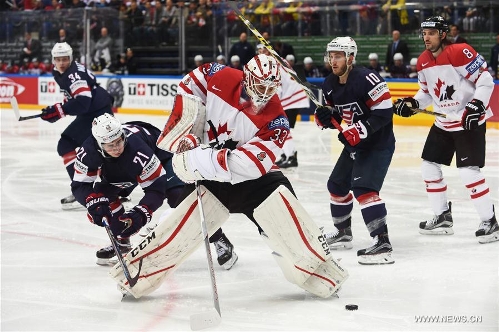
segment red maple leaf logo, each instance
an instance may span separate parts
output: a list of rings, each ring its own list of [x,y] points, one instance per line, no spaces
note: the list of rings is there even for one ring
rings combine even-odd
[[[441,90],[442,86],[446,83],[444,82],[439,79],[438,80],[436,86],[436,88],[434,90],[436,96],[439,97],[440,97]]]

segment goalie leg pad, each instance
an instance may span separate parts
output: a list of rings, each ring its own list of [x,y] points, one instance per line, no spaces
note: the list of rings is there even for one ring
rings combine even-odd
[[[125,256],[124,260],[132,278],[138,276],[138,282],[130,288],[120,263],[116,264],[110,271],[110,276],[117,282],[119,286],[135,297],[139,298],[150,293],[159,287],[164,279],[169,275],[203,243],[200,215],[196,190],[187,197],[163,220],[146,235],[144,239]],[[229,211],[212,193],[203,186],[201,186],[203,208],[208,232],[210,236],[229,218]]]
[[[177,94],[175,98],[174,106],[165,126],[157,141],[157,146],[162,149],[171,152],[176,152],[181,138],[188,134],[192,134],[202,139],[204,135],[204,125],[206,121],[206,108],[199,97],[191,95],[185,95]]]
[[[265,242],[274,251],[273,255],[288,281],[293,283],[315,295],[325,298],[332,296],[348,277],[348,272],[344,269],[332,258],[330,250],[321,231],[291,192],[285,186],[280,186],[263,202],[254,211],[254,217],[264,231],[263,237]]]

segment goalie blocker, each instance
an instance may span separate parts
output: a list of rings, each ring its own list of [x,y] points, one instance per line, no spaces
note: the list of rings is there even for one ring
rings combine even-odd
[[[264,231],[264,240],[273,251],[273,255],[288,281],[293,283],[315,295],[326,298],[336,293],[349,275],[332,257],[321,231],[287,188],[280,186],[254,211],[254,217]],[[138,276],[138,283],[130,289],[120,264],[115,265],[109,273],[123,290],[138,298],[148,294],[158,288],[166,277],[170,274],[201,245],[203,238],[199,225],[200,221],[196,193],[192,192],[165,220],[163,220],[149,233],[147,237],[125,256],[125,263],[132,277]],[[208,190],[201,186],[202,200],[208,232],[211,236],[228,219],[229,213],[225,206]]]

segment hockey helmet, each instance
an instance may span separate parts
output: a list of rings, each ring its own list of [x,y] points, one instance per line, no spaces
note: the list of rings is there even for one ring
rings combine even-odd
[[[64,42],[60,43],[56,43],[51,52],[53,62],[55,57],[63,57],[67,56],[70,58],[70,62],[72,62],[73,58],[72,56],[73,52],[71,47],[68,43]]]
[[[277,91],[278,88],[281,84],[281,75],[276,61],[273,57],[262,54],[258,54],[251,59],[243,68],[243,81],[246,93],[247,93],[257,111],[268,102]]]
[[[449,33],[449,25],[442,16],[432,16],[423,21],[420,26],[420,35],[422,38],[422,31],[425,29],[435,29],[439,31],[439,35],[442,36],[443,32]]]
[[[105,153],[102,144],[110,143],[121,137],[123,138],[124,143],[126,143],[126,137],[121,125],[120,121],[111,114],[106,113],[94,119],[92,123],[92,134],[94,138],[97,142],[100,149],[101,154],[106,157],[109,157]]]
[[[354,59],[353,58],[354,61],[357,54],[357,46],[355,40],[352,38],[347,36],[345,37],[337,37],[327,44],[326,51],[326,55],[329,59],[329,52],[334,52],[343,51],[347,57],[351,55],[353,55]]]

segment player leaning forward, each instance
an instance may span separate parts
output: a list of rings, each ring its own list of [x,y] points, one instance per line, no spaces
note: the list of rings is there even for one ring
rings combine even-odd
[[[487,69],[486,61],[467,43],[453,44],[447,41],[448,25],[441,16],[433,16],[421,23],[421,35],[426,48],[418,59],[417,65],[419,89],[415,96],[399,99],[394,106],[394,113],[407,118],[415,113],[410,108],[424,108],[433,103],[434,110],[462,120],[454,121],[446,118],[437,117],[428,135],[422,154],[422,174],[430,204],[435,215],[434,219],[419,224],[421,234],[453,234],[453,221],[451,211],[451,203],[447,201],[447,186],[444,179],[441,167],[445,165],[449,166],[455,153],[456,163],[461,178],[469,193],[481,221],[479,228],[475,234],[481,244],[499,240],[499,229],[488,187],[484,177],[480,170],[485,164],[486,130],[486,120],[493,115],[489,103],[494,86],[493,80]]]
[[[91,134],[92,122],[94,118],[107,113],[112,115],[112,107],[113,99],[109,93],[97,83],[95,76],[83,65],[73,60],[73,52],[68,43],[55,43],[51,53],[54,66],[53,76],[64,96],[65,103],[57,103],[42,110],[42,119],[52,123],[68,115],[76,117],[62,133],[57,146],[57,152],[62,158],[70,179],[74,177],[74,165],[76,158],[76,150]],[[73,195],[61,199],[62,208],[66,210],[81,207]]]
[[[191,145],[191,150],[173,153],[173,168],[180,179],[189,184],[185,188],[183,201],[179,204],[172,214],[160,222],[144,241],[127,255],[125,260],[131,275],[141,274],[136,285],[130,289],[120,266],[116,265],[110,272],[120,286],[137,298],[149,293],[158,287],[163,279],[179,266],[203,241],[194,182],[200,181],[203,207],[209,235],[215,232],[227,219],[230,213],[243,213],[256,225],[264,241],[271,249],[287,280],[320,297],[329,297],[337,291],[348,275],[333,259],[321,231],[296,199],[290,182],[274,165],[286,136],[289,132],[289,124],[276,93],[281,80],[277,64],[273,58],[261,54],[256,56],[246,64],[243,71],[221,66],[211,67],[205,106],[198,97],[177,95],[173,111],[158,142],[158,146],[174,152],[178,145]],[[191,134],[184,138],[175,133],[189,132],[189,127],[182,128],[182,118],[198,110],[200,115],[194,123],[193,134],[199,134],[198,139]],[[183,144],[177,143],[180,138]]]
[[[353,65],[357,51],[357,45],[351,37],[337,37],[327,44],[325,59],[331,64],[333,72],[323,82],[323,90],[326,106],[318,107],[315,112],[316,122],[321,128],[336,128],[330,123],[333,119],[339,123],[343,120],[348,126],[337,136],[344,147],[328,180],[327,186],[331,197],[330,205],[331,213],[336,231],[326,234],[328,243],[332,249],[341,248],[352,248],[351,214],[354,196],[360,205],[365,224],[373,240],[373,245],[357,252],[359,264],[389,264],[395,262],[391,256],[392,248],[388,235],[386,206],[379,195],[393,155],[395,147],[392,118],[393,118],[391,96],[387,84],[376,71]]]

